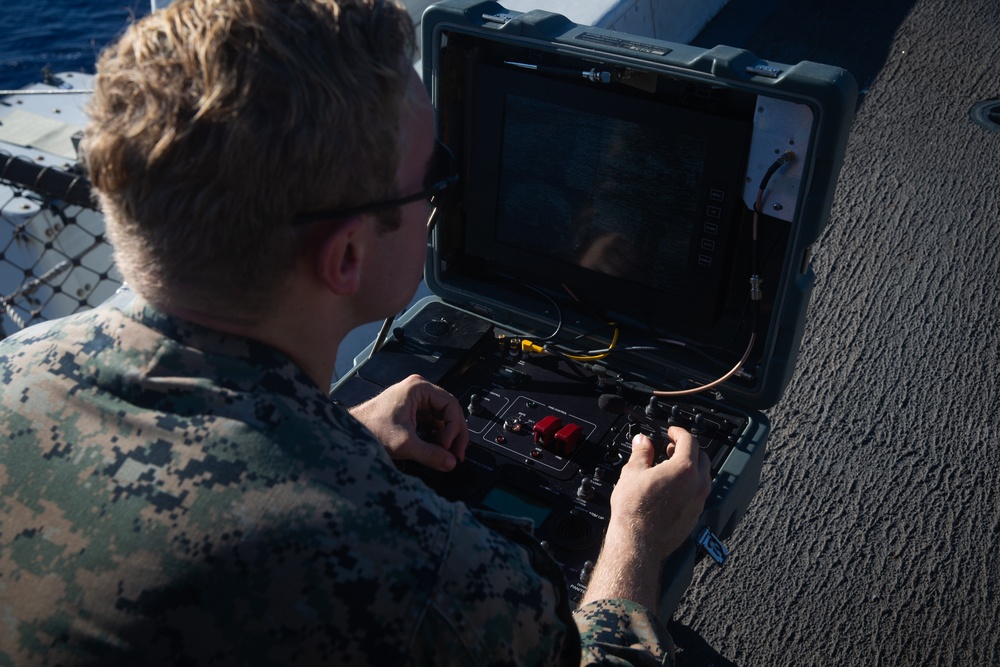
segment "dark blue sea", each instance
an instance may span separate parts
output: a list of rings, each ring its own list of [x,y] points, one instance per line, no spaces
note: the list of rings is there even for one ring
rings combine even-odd
[[[150,12],[150,0],[0,0],[4,25],[0,33],[0,90],[15,89],[41,81],[43,67],[49,66],[54,73],[71,71],[93,73],[96,56],[103,47],[120,35],[129,22]]]

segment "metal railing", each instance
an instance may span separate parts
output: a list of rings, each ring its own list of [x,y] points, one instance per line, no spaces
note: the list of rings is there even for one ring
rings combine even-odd
[[[67,315],[95,306],[113,295],[122,282],[113,262],[112,249],[105,236],[104,220],[91,198],[89,182],[82,174],[37,165],[29,160],[0,151],[0,293],[0,339],[37,322]]]

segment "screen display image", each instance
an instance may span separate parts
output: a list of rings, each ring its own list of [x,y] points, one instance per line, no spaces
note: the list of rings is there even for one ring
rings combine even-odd
[[[464,226],[463,254],[472,270],[491,271],[576,296],[597,307],[628,306],[635,313],[685,310],[689,321],[712,327],[719,319],[721,306],[732,278],[732,262],[744,209],[740,201],[746,162],[731,159],[750,143],[752,109],[739,118],[713,114],[709,123],[703,111],[686,108],[661,95],[546,78],[510,68],[479,63],[474,78],[491,83],[477,89],[467,117],[470,141],[463,159],[471,167],[465,183],[468,224]]]
[[[505,242],[524,251],[538,252],[540,247],[549,259],[675,294],[682,288],[691,239],[697,216],[708,142],[667,127],[643,127],[635,123],[516,95],[506,96],[500,166],[497,222],[494,241]],[[534,157],[562,155],[561,167],[554,169],[549,161]]]

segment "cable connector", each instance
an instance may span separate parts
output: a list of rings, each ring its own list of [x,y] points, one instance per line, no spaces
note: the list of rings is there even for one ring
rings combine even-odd
[[[529,352],[539,354],[546,353],[543,347],[536,344],[531,341],[526,339],[522,339],[521,343],[521,347],[523,352]]]
[[[763,193],[766,189],[771,178],[778,169],[785,164],[791,161],[795,158],[794,152],[790,150],[785,150],[766,170],[759,187],[759,191],[757,201],[754,210],[759,212]]]
[[[751,287],[750,292],[750,299],[753,301],[761,301],[763,294],[762,287],[763,279],[756,275],[750,277],[750,283]]]

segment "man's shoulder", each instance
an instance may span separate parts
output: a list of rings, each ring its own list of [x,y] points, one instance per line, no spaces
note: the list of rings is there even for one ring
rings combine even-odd
[[[14,353],[39,348],[49,347],[60,342],[84,344],[96,334],[105,333],[109,336],[112,332],[126,328],[130,320],[121,310],[110,304],[105,304],[95,308],[82,311],[60,318],[39,322],[14,333],[0,340],[0,355],[8,356]]]
[[[0,341],[0,370],[9,382],[35,384],[41,372],[48,378],[67,377],[75,381],[94,374],[92,369],[102,366],[114,366],[136,355],[150,345],[150,333],[117,308],[107,306],[100,307],[31,326]]]
[[[15,332],[0,340],[0,350],[9,350],[32,345],[42,341],[57,339],[68,329],[78,326],[92,319],[94,315],[92,309],[64,317],[39,322]]]

